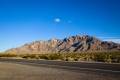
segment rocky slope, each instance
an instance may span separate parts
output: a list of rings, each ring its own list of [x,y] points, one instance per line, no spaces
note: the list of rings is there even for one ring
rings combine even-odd
[[[5,52],[20,53],[48,53],[63,52],[75,52],[90,51],[99,51],[114,50],[119,50],[120,52],[120,44],[119,44],[112,42],[102,41],[94,37],[86,35],[81,36],[79,35],[75,35],[77,36],[72,36],[64,39],[62,40],[57,39],[53,39],[46,41],[37,41],[27,44],[26,44],[22,46],[17,48],[11,49]]]

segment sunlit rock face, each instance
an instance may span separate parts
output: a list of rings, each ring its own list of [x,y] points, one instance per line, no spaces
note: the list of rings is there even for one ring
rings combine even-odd
[[[45,53],[50,53],[65,52],[77,52],[92,51],[100,51],[115,50],[120,50],[120,44],[119,44],[112,42],[102,41],[94,37],[87,35],[79,36],[81,35],[77,35],[75,36],[71,36],[67,38],[61,39],[63,40],[57,39],[53,39],[46,41],[37,41],[27,44],[26,44],[22,46],[17,48],[11,49],[5,52],[24,53],[22,54],[27,53],[29,54],[30,53],[40,54]]]

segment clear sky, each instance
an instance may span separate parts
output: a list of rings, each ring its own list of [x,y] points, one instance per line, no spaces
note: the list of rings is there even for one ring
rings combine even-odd
[[[14,47],[23,45],[24,43],[31,42],[37,40],[47,40],[51,38],[58,38],[62,39],[63,38],[71,35],[82,34],[87,34],[95,36],[101,39],[105,39],[109,40],[118,41],[120,37],[120,0],[0,0],[0,51],[1,51]]]

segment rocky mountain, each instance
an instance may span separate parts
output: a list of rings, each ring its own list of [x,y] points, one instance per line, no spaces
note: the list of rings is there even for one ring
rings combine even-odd
[[[24,54],[25,53],[48,53],[63,52],[75,52],[90,51],[102,51],[115,50],[119,50],[120,52],[120,44],[119,44],[112,42],[102,41],[94,37],[87,35],[79,36],[81,35],[75,35],[77,36],[73,36],[66,38],[59,40],[61,39],[53,39],[46,41],[37,41],[27,44],[24,45],[20,47],[12,49],[5,51],[10,53],[11,53],[11,52]]]

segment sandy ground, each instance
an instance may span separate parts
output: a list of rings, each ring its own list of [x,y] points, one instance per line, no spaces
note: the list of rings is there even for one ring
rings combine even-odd
[[[26,65],[17,64],[13,63],[1,63],[0,61],[0,80],[120,80],[120,77],[118,77],[107,75],[94,74],[82,72],[78,72],[67,70],[61,69],[51,68],[41,67]]]

